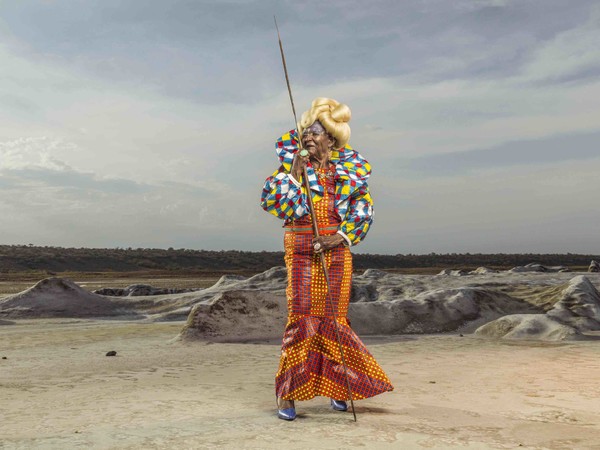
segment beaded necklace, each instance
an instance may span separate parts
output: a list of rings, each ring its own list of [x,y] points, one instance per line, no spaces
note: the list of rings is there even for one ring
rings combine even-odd
[[[323,182],[327,180],[328,179],[333,179],[334,174],[332,170],[333,166],[331,164],[328,169],[325,169],[321,168],[314,170],[317,175],[320,181]]]

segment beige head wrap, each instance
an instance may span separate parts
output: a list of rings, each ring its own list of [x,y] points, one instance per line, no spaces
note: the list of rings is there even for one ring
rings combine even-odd
[[[313,100],[310,109],[302,114],[298,127],[299,135],[302,135],[303,130],[311,125],[318,120],[332,137],[336,140],[336,148],[342,148],[347,144],[350,138],[351,131],[348,123],[351,118],[351,111],[349,107],[332,99],[320,97]]]

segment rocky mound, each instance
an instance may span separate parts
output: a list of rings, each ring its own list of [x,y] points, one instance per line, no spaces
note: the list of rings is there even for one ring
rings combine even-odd
[[[287,282],[287,271],[285,267],[274,267],[266,271],[248,278],[234,275],[224,275],[211,287],[196,291],[193,296],[199,302],[205,302],[210,301],[214,298],[216,294],[234,290],[253,290],[278,293],[285,293]]]
[[[175,296],[171,295],[158,296],[154,298],[150,297],[136,297],[136,303],[144,302],[154,306],[150,309],[146,308],[146,313],[152,313],[149,319],[158,321],[169,320],[186,320],[192,315],[193,306],[210,304],[222,295],[234,291],[255,292],[276,295],[284,299],[287,280],[287,272],[285,267],[275,267],[249,278],[236,275],[224,275],[211,287]],[[156,304],[163,304],[162,308],[157,308]]]
[[[522,275],[492,274],[489,278],[469,283],[454,277],[396,275],[377,270],[368,270],[364,274],[354,277],[349,315],[353,327],[360,335],[386,335],[416,333],[433,333],[458,331],[471,332],[479,327],[481,336],[558,340],[579,338],[585,330],[593,329],[593,322],[598,312],[594,309],[596,288],[583,277],[576,277],[563,285],[531,283],[528,279],[517,292],[527,293],[522,299],[504,291],[512,278],[522,280]],[[285,287],[286,283],[286,268],[278,267],[248,279],[222,279],[214,286],[203,291],[198,295],[209,296],[194,307],[181,334],[184,339],[214,339],[222,341],[235,341],[261,339],[280,339],[286,315]],[[576,312],[578,316],[567,323],[566,316]],[[485,329],[480,329],[483,324],[496,322]],[[555,284],[555,275],[548,279]],[[560,321],[552,316],[564,317]]]
[[[537,263],[530,263],[524,266],[518,266],[503,272],[506,273],[555,273],[570,272],[569,268],[565,266],[547,266]],[[469,271],[460,269],[445,269],[438,273],[438,276],[454,276],[481,275],[485,275],[497,273],[502,273],[501,271],[484,267],[478,267],[477,269]]]
[[[193,339],[207,339],[216,341],[235,342],[270,339],[281,337],[287,319],[287,304],[284,296],[262,291],[240,291],[234,290],[217,294],[210,302],[197,304],[190,313],[186,324],[179,337],[186,340]]]
[[[518,312],[538,312],[539,308],[499,292],[494,292],[481,289],[467,287],[455,289],[438,289],[421,293],[411,298],[402,298],[392,301],[369,303],[359,303],[350,305],[349,315],[354,329],[361,334],[385,334],[432,333],[455,331],[459,329],[467,331],[477,325],[494,319],[501,316]]]
[[[349,305],[349,318],[353,328],[361,335],[385,335],[419,333],[434,333],[469,329],[470,324],[474,330],[481,322],[487,322],[503,315],[519,312],[539,312],[539,308],[501,293],[491,293],[481,289],[462,288],[458,289],[441,289],[425,292],[413,298],[404,298],[388,301],[355,302]],[[277,339],[281,337],[287,314],[287,305],[284,293],[250,290],[235,290],[219,293],[208,302],[204,302],[194,307],[180,336],[184,339],[206,339],[233,342],[244,340],[267,339]],[[361,289],[376,293],[375,287],[364,284]]]
[[[452,269],[445,269],[438,273],[439,276],[464,276],[470,274],[467,271],[459,269],[456,270]]]
[[[103,288],[93,291],[93,293],[105,296],[121,297],[144,296],[164,295],[177,294],[197,291],[201,289],[164,288],[159,288],[144,284],[135,284],[122,288]]]
[[[511,272],[516,273],[529,272],[570,272],[569,268],[565,266],[545,266],[541,264],[537,263],[530,263],[524,266],[518,266],[513,268],[508,271]]]
[[[101,289],[92,293],[83,289],[71,281],[59,278],[48,278],[23,292],[0,299],[0,317],[28,318],[49,317],[89,317],[122,316],[139,319],[146,318],[153,321],[184,320],[188,317],[194,305],[210,302],[216,295],[234,290],[263,291],[283,294],[285,291],[287,275],[285,267],[275,267],[262,273],[249,278],[232,275],[225,275],[214,285],[205,289],[178,290],[172,289],[159,290],[148,285],[132,285],[122,289]],[[97,293],[102,292],[105,296]]]
[[[553,341],[572,340],[582,339],[583,337],[577,330],[572,327],[562,324],[556,321],[544,314],[518,314],[505,316],[484,325],[476,330],[476,334],[487,337],[495,338],[514,339],[529,339]]]
[[[474,275],[484,275],[492,273],[499,273],[499,271],[494,269],[492,269],[485,267],[478,267],[478,268],[470,272],[469,273],[469,274]]]
[[[363,275],[354,276],[349,313],[351,324],[361,335],[383,335],[413,333],[468,332],[478,329],[477,334],[496,337],[543,339],[573,339],[600,328],[600,296],[595,285],[600,281],[595,274],[568,279],[569,274],[555,272],[530,276],[526,274],[505,272],[495,274],[482,267],[478,276],[403,275],[368,269]],[[6,324],[1,319],[25,317],[111,317],[144,318],[155,321],[172,320],[188,320],[180,336],[185,339],[197,338],[232,341],[280,339],[287,316],[285,294],[287,275],[285,267],[276,267],[252,277],[224,276],[212,287],[191,292],[120,297],[106,297],[88,292],[70,281],[54,278],[44,280],[24,292],[0,300],[0,324]]]
[[[56,317],[102,317],[124,315],[132,312],[123,309],[123,305],[114,302],[104,297],[88,292],[69,280],[58,278],[48,278],[39,282],[32,287],[20,293],[6,297],[0,301],[0,317],[23,318]]]
[[[562,293],[552,309],[545,313],[550,317],[560,322],[572,326],[581,331],[600,330],[600,294],[595,287],[586,276],[577,276],[564,286]]]
[[[525,315],[509,315],[486,324],[476,330],[476,334],[491,337],[513,339],[570,340],[585,338],[585,332],[600,330],[600,295],[595,287],[586,276],[576,276],[567,283],[551,289],[555,294],[555,300],[545,314]]]

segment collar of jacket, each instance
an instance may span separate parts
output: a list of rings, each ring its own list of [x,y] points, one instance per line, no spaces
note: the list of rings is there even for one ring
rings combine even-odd
[[[335,165],[336,172],[335,175],[336,187],[335,202],[336,206],[348,199],[355,191],[366,188],[368,179],[371,173],[371,167],[367,160],[365,159],[348,144],[345,147],[332,151],[331,160]],[[276,152],[279,159],[286,171],[290,172],[294,155],[298,150],[298,138],[296,130],[291,130],[280,137],[276,143]],[[317,201],[321,199],[323,195],[323,187],[318,183],[316,175],[310,163],[307,167],[309,185],[314,194],[314,200]]]

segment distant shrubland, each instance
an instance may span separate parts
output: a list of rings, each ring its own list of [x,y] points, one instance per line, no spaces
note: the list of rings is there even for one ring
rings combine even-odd
[[[125,272],[148,271],[187,271],[213,273],[239,272],[258,273],[274,266],[284,265],[283,252],[256,252],[229,250],[217,251],[182,249],[122,248],[71,248],[25,245],[0,245],[0,272],[22,272],[35,271],[58,272]],[[470,269],[482,266],[499,269],[506,269],[534,262],[549,266],[564,265],[574,269],[586,269],[592,259],[600,260],[600,255],[564,254],[455,254],[443,254],[431,253],[426,255],[404,254],[389,255],[369,254],[354,254],[354,265],[356,270],[363,270],[368,268],[403,271],[428,268],[459,268]]]

